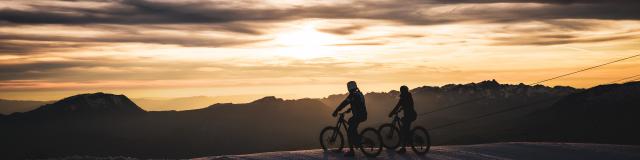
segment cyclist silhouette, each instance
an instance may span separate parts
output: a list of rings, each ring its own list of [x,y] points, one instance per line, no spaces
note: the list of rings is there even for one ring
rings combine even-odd
[[[364,96],[358,88],[355,81],[348,81],[347,86],[349,93],[348,97],[336,108],[332,115],[335,117],[337,116],[338,112],[348,105],[351,105],[350,109],[352,113],[352,117],[348,121],[348,125],[347,134],[349,145],[349,151],[344,154],[346,156],[354,156],[354,145],[359,145],[358,125],[363,122],[367,119],[367,113],[366,109]]]
[[[390,118],[398,112],[403,111],[404,116],[400,119],[403,124],[400,129],[401,133],[404,136],[400,136],[401,138],[401,148],[396,152],[401,153],[402,153],[406,152],[407,140],[411,135],[410,134],[410,126],[412,122],[416,120],[417,116],[417,114],[414,108],[414,105],[412,96],[408,89],[408,87],[404,85],[400,87],[400,98],[397,104],[394,109],[393,109],[389,115]]]

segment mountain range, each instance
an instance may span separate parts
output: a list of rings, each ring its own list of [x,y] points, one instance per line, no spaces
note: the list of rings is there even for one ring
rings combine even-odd
[[[540,117],[541,127],[530,127],[546,131],[550,134],[543,139],[554,139],[558,141],[585,142],[627,144],[632,144],[636,145],[640,144],[640,128],[637,127],[637,122],[640,122],[640,82],[634,82],[623,84],[613,84],[597,86],[587,90],[566,96],[557,102],[551,107],[533,115]]]
[[[239,95],[237,96],[218,96],[214,97],[206,96],[193,96],[189,97],[167,98],[150,97],[148,98],[132,98],[131,100],[146,111],[153,111],[176,110],[178,111],[183,110],[187,110],[203,108],[215,103],[234,102],[249,102],[262,97],[250,95]],[[46,101],[24,100],[12,100],[0,99],[0,114],[9,114],[17,112],[26,112],[37,108],[43,105],[52,103],[56,101]]]
[[[227,154],[237,154],[285,150],[313,149],[319,147],[317,137],[323,126],[334,125],[336,119],[330,116],[336,105],[343,100],[346,94],[334,95],[318,99],[285,100],[270,96],[244,104],[217,103],[204,108],[181,111],[145,111],[125,96],[102,93],[94,93],[72,96],[27,112],[0,116],[0,128],[6,128],[0,135],[5,138],[0,152],[9,159],[61,157],[72,155],[105,156],[125,156],[143,158],[188,158]],[[429,128],[434,145],[455,144],[468,144],[509,141],[550,141],[640,144],[635,126],[637,120],[640,82],[606,85],[585,89],[557,86],[558,87],[501,84],[493,80],[476,83],[447,85],[439,87],[425,86],[412,89],[417,111],[420,115],[414,124]],[[376,127],[391,120],[386,116],[398,100],[398,91],[365,93],[369,118],[361,127]],[[482,116],[505,110],[509,111],[489,116]]]

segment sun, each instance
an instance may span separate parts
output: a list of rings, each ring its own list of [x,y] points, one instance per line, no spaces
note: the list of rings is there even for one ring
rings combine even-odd
[[[315,58],[320,57],[327,56],[334,53],[335,49],[334,44],[337,44],[341,41],[340,38],[334,35],[321,32],[315,29],[315,23],[308,23],[289,31],[281,32],[276,35],[274,42],[279,46],[278,50],[279,54],[283,54],[288,56],[300,58]]]
[[[278,34],[275,40],[278,43],[285,46],[318,46],[327,45],[333,43],[337,39],[332,35],[320,32],[315,29],[315,25],[311,24],[308,24],[303,27],[297,30],[292,31]]]

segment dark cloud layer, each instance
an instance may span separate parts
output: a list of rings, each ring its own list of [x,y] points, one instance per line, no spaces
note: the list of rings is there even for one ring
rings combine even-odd
[[[119,1],[98,1],[101,7],[88,7],[80,5],[81,1],[68,3],[64,5],[55,5],[48,3],[38,3],[24,4],[27,8],[15,8],[7,7],[0,9],[0,26],[20,27],[22,25],[49,25],[76,26],[108,31],[112,34],[89,37],[74,37],[67,35],[41,35],[0,32],[0,54],[15,54],[19,55],[57,51],[63,51],[112,43],[144,43],[182,46],[187,47],[228,47],[265,41],[269,39],[256,37],[269,31],[272,23],[284,21],[308,18],[343,19],[362,19],[381,20],[413,25],[427,25],[462,22],[502,23],[506,24],[522,22],[537,21],[553,24],[559,28],[588,30],[593,25],[580,22],[567,22],[558,20],[573,19],[640,20],[640,2],[633,0],[408,0],[386,1],[354,1],[349,4],[330,4],[293,6],[280,8],[274,7],[252,7],[250,3],[235,5],[210,1],[175,1],[121,0]],[[186,35],[158,34],[146,34],[142,31],[157,29],[170,30],[183,32],[196,31],[225,31],[244,35],[235,38],[197,35],[197,33]],[[340,35],[350,35],[370,25],[350,24],[352,25],[315,28],[320,31]],[[531,36],[528,38],[540,38],[542,44],[550,44],[563,43],[574,38],[558,38],[548,41],[548,37]],[[350,43],[337,45],[383,45],[384,41]],[[508,7],[489,5],[493,3],[509,3]],[[451,6],[449,11],[441,11],[442,7]],[[531,6],[523,3],[536,3],[540,5]]]
[[[540,3],[561,4],[577,4],[584,3],[582,4],[604,3],[629,3],[638,2],[635,0],[435,0],[436,2],[443,3]]]
[[[0,64],[0,84],[18,81],[28,81],[35,80],[51,82],[80,82],[103,81],[127,81],[132,80],[136,81],[153,80],[178,80],[201,79],[239,79],[246,78],[247,75],[254,75],[263,78],[277,78],[295,75],[312,77],[317,76],[321,77],[348,74],[340,71],[350,69],[359,69],[357,70],[369,69],[373,67],[385,67],[386,64],[371,62],[367,62],[358,66],[353,66],[353,63],[341,62],[331,59],[294,60],[289,61],[287,65],[278,65],[262,64],[254,66],[248,66],[240,64],[226,63],[192,62],[188,63],[167,61],[148,61],[143,58],[138,58],[116,59],[112,57],[94,57],[82,59],[73,58],[62,61],[18,63],[12,64]],[[198,69],[204,67],[215,68],[219,68],[219,70],[209,71]]]
[[[92,37],[77,37],[55,36],[32,35],[6,34],[0,33],[0,40],[15,40],[38,41],[45,41],[50,42],[54,41],[61,42],[78,42],[89,43],[93,42],[112,43],[117,42],[121,43],[126,42],[149,43],[158,44],[170,44],[179,45],[187,47],[207,47],[230,46],[262,41],[264,40],[243,40],[223,39],[219,39],[200,36],[180,36],[158,35],[146,35],[142,34],[138,35],[123,35],[119,34],[113,35],[108,35]]]
[[[166,29],[183,31],[198,30],[212,30],[233,32],[252,35],[259,35],[264,33],[263,29],[269,27],[269,22],[308,18],[349,19],[364,19],[385,20],[414,25],[425,25],[471,21],[495,23],[512,23],[526,21],[540,21],[554,24],[560,28],[579,28],[588,29],[589,25],[577,22],[566,23],[554,21],[558,19],[640,19],[640,3],[628,0],[608,1],[592,0],[582,1],[560,0],[482,0],[422,1],[418,0],[370,2],[366,1],[357,1],[350,5],[334,5],[300,6],[281,9],[273,8],[245,8],[231,7],[208,1],[168,2],[142,1],[109,1],[104,7],[94,8],[86,8],[70,6],[53,6],[45,4],[30,5],[31,9],[22,10],[6,8],[0,10],[0,21],[5,21],[4,25],[54,24],[67,25],[80,25],[99,28],[103,25],[117,25],[133,27],[110,27],[105,29],[114,30],[125,29],[119,33],[94,37],[82,37],[54,36],[0,33],[0,54],[29,54],[46,52],[71,50],[91,45],[111,43],[143,43],[177,45],[188,47],[227,47],[260,42],[265,40],[243,35],[244,39],[231,39],[223,37],[160,35],[141,34],[136,29]],[[506,8],[499,8],[488,6],[457,7],[448,12],[429,12],[430,8],[461,4],[483,4],[496,2],[513,3],[540,3],[545,5],[533,7],[521,7],[517,5]],[[526,39],[532,39],[529,44],[515,40],[507,42],[510,38],[494,39],[500,41],[499,45],[533,44],[537,45],[569,43],[576,38],[553,38],[530,36]],[[316,28],[320,31],[341,35],[348,35],[366,27],[362,25]],[[339,45],[384,45],[385,41],[348,43]],[[182,25],[206,24],[206,27],[190,27]]]
[[[530,35],[524,36],[502,37],[491,39],[497,42],[493,45],[554,45],[574,43],[585,43],[602,42],[618,40],[623,40],[636,39],[640,37],[636,35],[620,35],[601,37],[577,37],[572,35],[559,34],[555,35]]]
[[[77,50],[79,49],[104,45],[108,45],[111,43],[143,43],[169,45],[177,45],[187,47],[230,47],[264,41],[269,39],[255,39],[247,38],[243,39],[220,37],[214,37],[187,35],[165,35],[147,34],[131,33],[125,34],[119,33],[100,35],[102,36],[82,37],[77,37],[61,35],[43,35],[27,34],[5,33],[0,32],[0,54],[12,54],[17,55],[36,54],[46,52],[60,52]]]
[[[246,9],[222,8],[215,3],[203,1],[199,2],[158,2],[139,0],[141,1],[116,1],[102,8],[94,8],[90,9],[78,7],[71,7],[49,6],[45,4],[39,5],[31,5],[32,9],[28,10],[8,9],[4,9],[0,10],[0,19],[6,21],[15,23],[38,24],[89,24],[94,23],[117,24],[163,24],[168,23],[172,24],[177,23],[220,23],[245,20],[263,20],[278,19],[287,16],[286,12],[275,9]]]
[[[0,38],[0,54],[19,55],[36,54],[46,52],[62,52],[75,50],[83,48],[95,46],[96,44],[86,42],[84,43],[61,43],[39,42],[14,42],[15,39],[5,40],[1,40],[3,38]]]
[[[140,0],[138,1],[116,1],[100,8],[86,8],[65,6],[31,5],[33,9],[21,10],[7,8],[0,10],[0,20],[13,23],[30,24],[91,24],[95,23],[110,24],[168,24],[191,23],[223,23],[241,21],[263,21],[270,20],[274,21],[307,18],[326,18],[347,19],[351,18],[388,20],[411,24],[428,24],[475,20],[502,21],[529,20],[569,18],[616,19],[640,19],[640,2],[629,0],[615,0],[611,1],[599,0],[588,0],[584,1],[572,0],[480,0],[424,1],[418,0],[370,2],[366,1],[357,1],[350,5],[333,5],[301,6],[285,8],[251,8],[231,7],[210,1],[166,2],[148,1]],[[456,12],[437,14],[426,14],[421,12],[425,9],[450,4],[469,4],[492,3],[497,2],[510,3],[520,3],[524,2],[548,4],[547,6],[534,8],[526,8],[500,9],[477,7],[467,10],[463,9]]]

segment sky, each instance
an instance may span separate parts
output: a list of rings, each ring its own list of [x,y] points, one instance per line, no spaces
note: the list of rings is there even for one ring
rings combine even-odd
[[[1,1],[0,6],[0,99],[53,100],[81,93],[104,92],[126,95],[130,97],[249,96],[255,97],[272,95],[289,99],[306,97],[315,98],[346,92],[346,81],[355,80],[364,92],[397,90],[402,84],[413,88],[425,85],[436,86],[453,83],[468,83],[494,79],[501,83],[530,83],[640,53],[640,3],[636,0],[364,0],[328,0],[318,1],[284,0],[180,1],[124,0],[106,1],[98,0],[76,1],[72,0],[34,1]],[[640,58],[635,58],[567,77],[543,83],[548,86],[563,85],[583,88],[601,84],[640,73]]]

